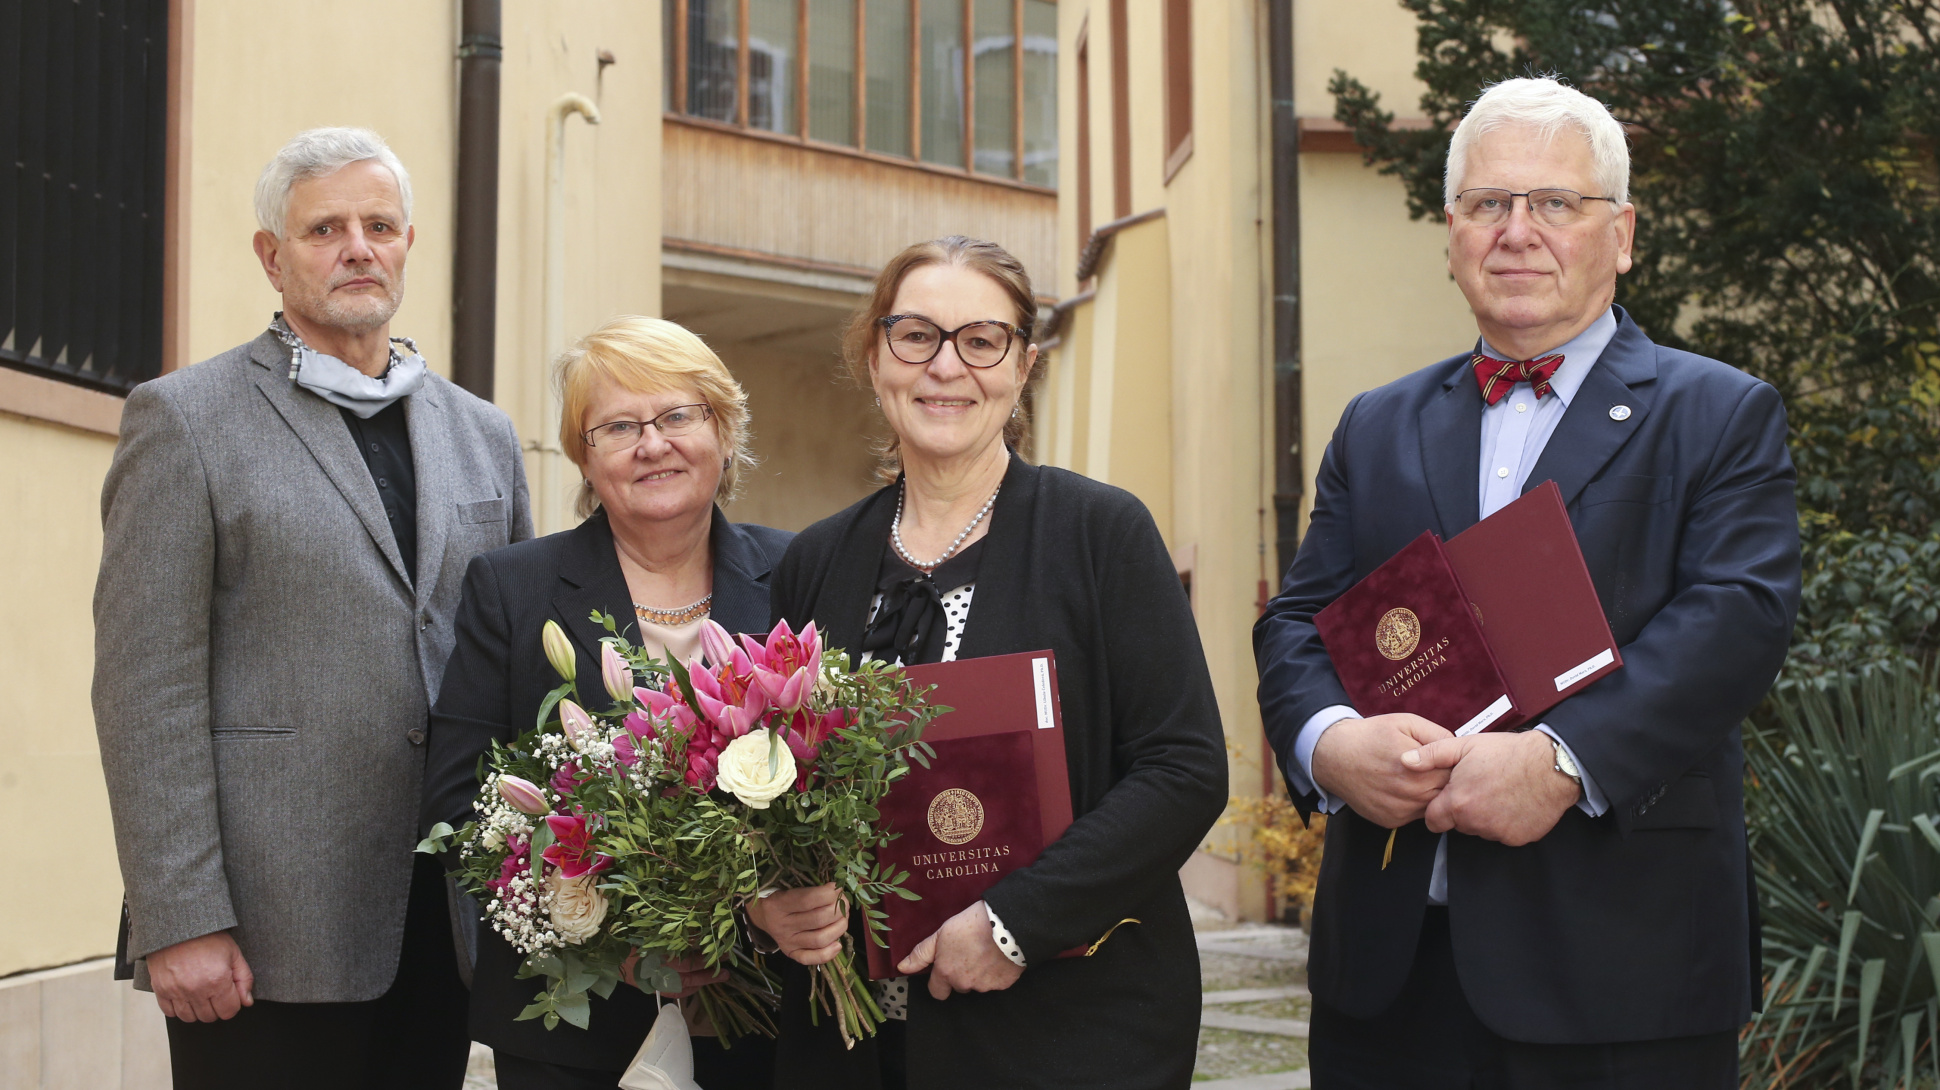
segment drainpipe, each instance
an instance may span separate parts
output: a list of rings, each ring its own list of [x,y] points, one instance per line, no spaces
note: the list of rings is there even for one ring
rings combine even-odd
[[[463,0],[460,57],[458,164],[453,291],[453,381],[488,402],[494,395],[496,274],[501,58],[501,0]]]
[[[540,535],[568,528],[571,517],[564,453],[557,436],[560,414],[559,395],[551,371],[552,362],[565,350],[565,135],[567,119],[576,112],[590,124],[598,124],[601,116],[593,101],[577,93],[567,93],[554,102],[548,110],[548,159],[546,180],[545,253],[542,328],[543,366],[541,376],[541,411],[536,448],[541,456],[536,509]]]
[[[1271,119],[1272,316],[1274,399],[1274,499],[1277,545],[1276,587],[1290,566],[1299,542],[1299,517],[1304,486],[1302,439],[1301,304],[1298,155],[1299,136],[1294,97],[1293,0],[1268,0],[1268,18]]]

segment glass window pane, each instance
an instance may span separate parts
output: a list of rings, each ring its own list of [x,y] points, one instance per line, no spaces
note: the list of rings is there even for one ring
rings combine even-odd
[[[1012,0],[974,0],[975,112],[975,170],[1008,177],[1013,175],[1015,121],[1013,110],[1015,99],[1015,74],[1013,8]]]
[[[809,0],[810,63],[809,76],[810,115],[810,136],[818,140],[851,145],[855,144],[855,34],[856,0]]]
[[[738,120],[737,82],[739,37],[737,0],[689,0],[689,64],[687,113],[716,121],[733,122]]]
[[[749,0],[749,127],[793,135],[799,132],[796,67],[800,56],[798,44],[798,10],[796,0]]]
[[[1046,187],[1056,187],[1058,170],[1057,101],[1057,5],[1047,0],[1024,0],[1024,151],[1023,180]]]
[[[922,135],[921,156],[925,161],[963,167],[964,97],[963,0],[925,0],[921,6],[922,29],[921,76]]]
[[[869,150],[900,156],[910,156],[911,115],[911,25],[909,0],[866,0],[867,146]]]

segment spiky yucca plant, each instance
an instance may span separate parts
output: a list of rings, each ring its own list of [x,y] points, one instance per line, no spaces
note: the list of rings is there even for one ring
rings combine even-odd
[[[1740,1037],[1745,1087],[1940,1087],[1940,1008],[1935,1002],[1940,979],[1940,684],[1935,669],[1902,668],[1774,693],[1775,725],[1747,731],[1747,816],[1763,921],[1765,1007]]]

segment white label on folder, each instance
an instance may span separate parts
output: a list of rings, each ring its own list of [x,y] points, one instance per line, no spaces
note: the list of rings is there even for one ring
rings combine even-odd
[[[1053,715],[1049,667],[1049,659],[1035,657],[1032,661],[1032,668],[1036,702],[1037,725],[1039,729],[1054,729],[1055,719]]]
[[[1481,731],[1508,712],[1512,706],[1508,695],[1504,694],[1455,732],[1456,737],[1464,737]]]
[[[1554,680],[1557,691],[1562,692],[1571,685],[1613,661],[1614,657],[1612,650],[1606,648],[1586,661],[1558,676]]]

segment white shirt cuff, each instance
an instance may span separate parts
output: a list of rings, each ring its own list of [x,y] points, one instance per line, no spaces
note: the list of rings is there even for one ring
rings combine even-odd
[[[1540,731],[1561,746],[1577,769],[1581,777],[1584,797],[1575,805],[1589,817],[1599,817],[1609,809],[1607,801],[1590,772],[1577,757],[1569,745],[1545,724],[1537,724],[1533,729]]]
[[[1005,927],[995,910],[985,902],[984,906],[992,929],[992,936],[1001,952],[1012,962],[1020,967],[1027,967],[1025,958],[1013,936]]]
[[[1332,814],[1341,809],[1345,803],[1332,797],[1313,780],[1312,765],[1314,751],[1321,736],[1330,727],[1341,720],[1361,718],[1353,708],[1341,705],[1324,707],[1308,719],[1297,735],[1294,748],[1294,761],[1286,771],[1296,794],[1314,793],[1319,797],[1321,812]]]

